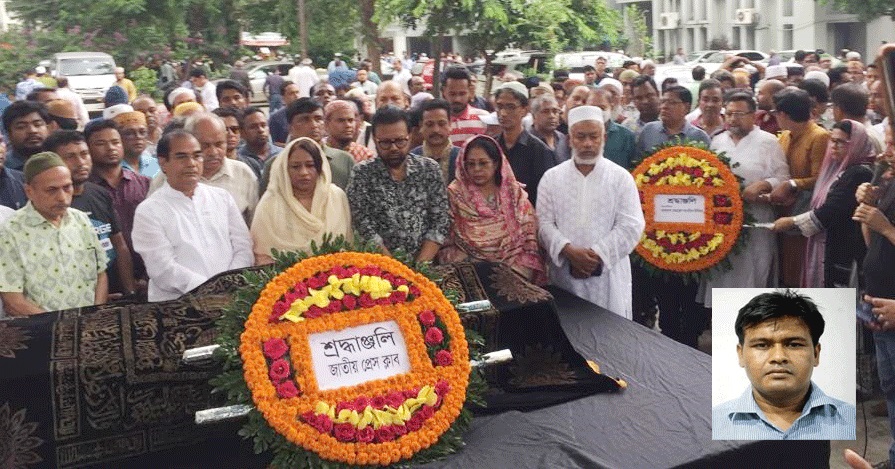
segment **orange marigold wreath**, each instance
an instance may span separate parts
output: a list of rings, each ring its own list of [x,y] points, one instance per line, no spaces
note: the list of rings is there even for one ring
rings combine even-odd
[[[411,458],[417,453],[435,444],[459,416],[465,400],[470,374],[469,351],[462,324],[450,302],[432,281],[392,258],[370,253],[342,252],[305,259],[289,268],[267,283],[253,307],[240,338],[239,352],[243,361],[244,378],[257,408],[271,427],[290,442],[327,460],[350,465],[387,465]],[[410,362],[410,372],[334,389],[321,390],[314,374],[308,335],[374,323],[393,320],[400,327]]]
[[[637,186],[646,224],[636,251],[644,261],[659,269],[676,273],[692,273],[707,270],[721,263],[738,241],[744,220],[744,214],[738,179],[729,168],[726,159],[706,149],[677,143],[662,148],[643,160],[632,172]],[[687,196],[698,195],[705,197],[705,223],[659,222],[655,220],[655,196],[660,194]]]

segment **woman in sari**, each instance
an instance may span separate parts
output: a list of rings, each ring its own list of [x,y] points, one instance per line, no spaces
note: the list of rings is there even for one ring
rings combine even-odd
[[[778,219],[774,224],[774,231],[786,231],[795,227],[808,238],[804,268],[802,272],[801,286],[808,288],[833,287],[849,287],[855,261],[860,263],[866,250],[858,224],[851,219],[857,205],[854,195],[859,184],[871,181],[872,172],[870,168],[875,156],[873,144],[863,124],[850,120],[844,120],[834,124],[811,200],[811,210],[802,214]]]
[[[456,162],[456,178],[447,188],[453,224],[447,240],[439,253],[439,261],[443,263],[458,262],[468,260],[481,260],[505,263],[527,279],[541,285],[546,284],[545,265],[537,243],[537,223],[534,210],[521,183],[516,180],[508,161],[495,140],[485,135],[478,135],[467,140]]]
[[[253,248],[257,265],[273,262],[271,250],[290,251],[309,251],[312,241],[320,243],[324,234],[342,235],[351,240],[351,221],[347,196],[341,189],[331,183],[330,166],[319,145],[310,138],[299,138],[289,143],[272,164],[269,184],[256,208],[250,231],[253,239]]]

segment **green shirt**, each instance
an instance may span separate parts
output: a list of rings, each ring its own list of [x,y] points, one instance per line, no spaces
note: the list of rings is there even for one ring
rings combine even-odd
[[[105,271],[107,260],[105,251],[101,246],[94,229],[86,214],[70,207],[57,228],[47,220],[29,203],[14,214],[9,219],[0,229],[0,292],[21,292],[31,301],[49,311],[88,306],[95,304],[95,291],[98,275]]]

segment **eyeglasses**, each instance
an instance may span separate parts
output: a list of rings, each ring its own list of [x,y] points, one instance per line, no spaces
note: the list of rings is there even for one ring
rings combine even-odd
[[[834,146],[844,146],[848,144],[850,140],[835,138],[830,138],[830,143]]]
[[[409,137],[405,137],[401,138],[388,140],[376,140],[376,144],[382,148],[386,149],[391,147],[400,148],[407,144],[409,141]]]
[[[732,112],[727,112],[725,113],[725,117],[739,119],[744,117],[753,113],[752,111],[736,111]]]

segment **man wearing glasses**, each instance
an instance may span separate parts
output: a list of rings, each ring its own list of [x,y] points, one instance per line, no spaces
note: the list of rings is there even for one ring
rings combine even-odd
[[[385,106],[377,111],[372,120],[373,135],[379,157],[362,161],[354,167],[346,192],[348,197],[356,236],[379,244],[386,255],[400,250],[419,262],[430,261],[435,257],[448,232],[450,225],[447,196],[439,165],[434,160],[409,153],[409,117],[405,111],[393,106]]]
[[[743,179],[744,189],[742,193],[745,209],[757,223],[769,223],[776,219],[769,195],[773,188],[790,177],[785,155],[775,136],[762,130],[755,124],[756,102],[749,93],[737,92],[726,97],[724,116],[728,129],[713,139],[711,149],[716,152],[725,152],[729,158],[733,172]],[[769,284],[772,274],[773,262],[777,248],[776,235],[770,230],[752,229],[742,250],[729,256],[732,269],[712,276],[712,280],[704,280],[705,288],[704,304],[707,309],[712,307],[711,289],[721,287],[762,288]]]

